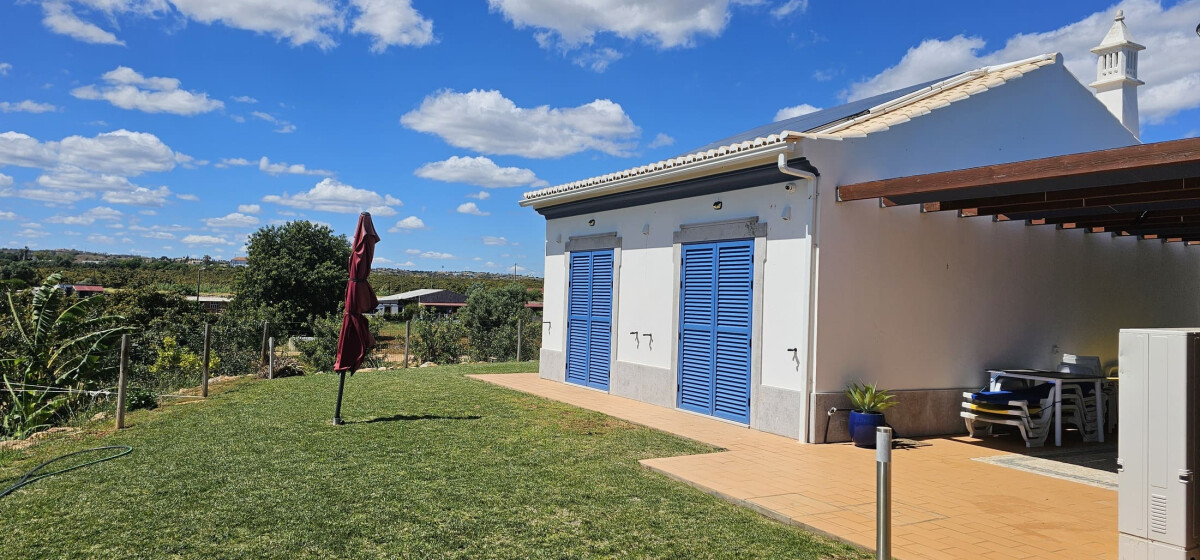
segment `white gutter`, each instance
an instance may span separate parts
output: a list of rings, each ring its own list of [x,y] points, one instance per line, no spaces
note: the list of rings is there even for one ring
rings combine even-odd
[[[777,165],[780,172],[807,180],[809,187],[809,195],[811,211],[810,218],[810,258],[808,308],[808,350],[806,354],[806,391],[805,395],[808,427],[806,441],[814,442],[816,412],[813,406],[813,399],[815,384],[815,356],[817,345],[816,318],[817,290],[819,259],[818,239],[819,223],[819,176],[806,170],[789,167],[786,155],[781,153],[778,157]]]
[[[577,200],[624,192],[676,181],[694,175],[706,175],[714,173],[721,168],[738,166],[769,158],[775,154],[784,155],[793,151],[794,142],[783,141],[723,156],[620,179],[594,186],[566,190],[560,193],[520,201],[520,206],[537,208],[561,204]]]

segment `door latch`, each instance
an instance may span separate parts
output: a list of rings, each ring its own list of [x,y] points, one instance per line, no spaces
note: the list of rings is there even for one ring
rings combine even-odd
[[[1193,471],[1189,469],[1181,469],[1178,474],[1179,482],[1186,484],[1190,484],[1193,479]]]
[[[1119,458],[1117,458],[1116,463],[1117,472],[1119,473],[1123,472],[1124,469],[1123,460]]]

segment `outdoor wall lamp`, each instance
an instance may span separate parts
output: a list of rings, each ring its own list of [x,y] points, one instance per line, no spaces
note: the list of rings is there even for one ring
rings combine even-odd
[[[642,234],[645,235],[649,235],[650,227],[648,223],[643,226],[642,230]]]
[[[556,236],[555,242],[561,244],[562,240],[562,236],[561,233]]]
[[[714,210],[721,210],[723,206],[723,205],[722,201],[715,201],[712,206]]]
[[[792,217],[792,210],[790,205],[786,205],[783,209],[781,214],[781,218],[785,221],[790,221]]]

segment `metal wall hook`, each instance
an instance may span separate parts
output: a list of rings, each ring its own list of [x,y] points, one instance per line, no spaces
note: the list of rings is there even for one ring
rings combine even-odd
[[[653,348],[653,335],[650,333],[647,333],[640,335],[644,337],[649,337],[648,346],[648,347],[651,351]]]

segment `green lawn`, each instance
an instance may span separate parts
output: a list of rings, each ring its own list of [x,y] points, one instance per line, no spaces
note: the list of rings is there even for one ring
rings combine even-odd
[[[34,483],[0,500],[0,556],[11,558],[237,558],[569,558],[592,557],[663,558],[860,558],[866,555],[735,506],[640,467],[638,459],[714,451],[709,447],[595,413],[464,378],[463,373],[529,371],[529,363],[363,372],[348,380],[342,428],[329,425],[337,377],[322,375],[266,381],[241,381],[202,402],[133,413],[124,432],[53,438],[26,452],[0,452],[0,479],[16,476],[49,456],[97,445],[130,444],[132,455]]]

